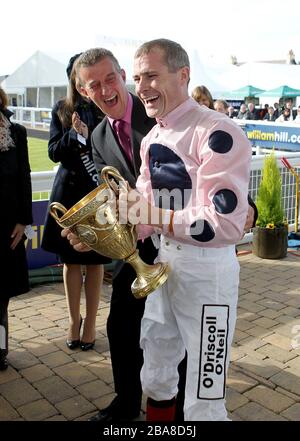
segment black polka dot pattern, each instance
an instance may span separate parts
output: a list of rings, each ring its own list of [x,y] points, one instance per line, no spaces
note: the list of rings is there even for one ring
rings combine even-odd
[[[161,208],[176,210],[182,210],[187,204],[191,196],[192,182],[191,178],[182,159],[168,147],[157,143],[150,144],[149,155],[149,167],[155,205]]]
[[[190,233],[192,238],[200,242],[208,242],[212,240],[215,236],[215,232],[211,225],[210,225],[208,221],[201,219],[199,219],[193,223],[190,228]]]
[[[208,141],[208,145],[210,149],[217,153],[223,154],[228,153],[231,149],[233,145],[233,141],[232,136],[228,133],[219,129],[211,134]]]
[[[237,197],[233,191],[228,189],[222,189],[217,192],[213,198],[213,202],[215,206],[216,211],[221,214],[227,214],[232,213],[235,209],[237,205]]]

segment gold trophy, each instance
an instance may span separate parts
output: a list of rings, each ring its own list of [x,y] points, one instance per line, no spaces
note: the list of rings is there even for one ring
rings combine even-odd
[[[115,167],[105,166],[100,173],[104,183],[89,193],[72,207],[68,211],[61,203],[55,202],[50,204],[50,212],[58,224],[63,228],[68,228],[78,236],[82,242],[101,255],[115,259],[122,259],[131,264],[136,272],[137,276],[131,286],[132,293],[137,298],[141,298],[145,297],[160,286],[167,280],[169,272],[169,267],[167,263],[159,262],[152,265],[145,264],[140,257],[136,247],[137,239],[137,235],[135,226],[128,223],[124,224],[119,223],[116,213],[116,200],[118,193],[116,182],[109,179],[109,175],[113,176],[118,182],[122,181],[126,186],[126,182]],[[58,215],[58,210],[63,214],[60,218]]]

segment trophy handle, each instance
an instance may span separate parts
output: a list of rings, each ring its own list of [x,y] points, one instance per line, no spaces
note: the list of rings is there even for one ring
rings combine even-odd
[[[67,211],[67,210],[61,203],[57,202],[54,202],[50,204],[49,209],[50,213],[53,217],[59,224],[60,220],[60,217],[58,216],[57,211],[59,211],[64,215]]]
[[[116,187],[109,179],[109,175],[114,176],[112,177],[116,178],[117,182],[123,182],[127,188],[127,183],[125,180],[116,168],[111,166],[105,166],[101,171],[101,177],[109,188],[111,188],[116,195],[118,197],[118,193]]]

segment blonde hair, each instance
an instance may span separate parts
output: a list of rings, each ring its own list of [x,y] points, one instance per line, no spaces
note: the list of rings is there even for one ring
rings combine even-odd
[[[192,95],[192,98],[200,104],[201,104],[203,99],[203,94],[209,101],[209,108],[213,110],[214,110],[214,104],[212,96],[208,89],[203,85],[202,85],[194,88],[191,95]]]

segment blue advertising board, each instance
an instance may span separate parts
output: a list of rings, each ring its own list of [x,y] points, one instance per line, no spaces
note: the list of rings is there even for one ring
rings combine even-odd
[[[244,100],[232,99],[228,99],[226,100],[229,106],[233,106],[236,110],[239,110],[241,106],[245,101]]]
[[[26,250],[29,269],[35,269],[44,267],[50,265],[54,265],[59,263],[57,256],[55,254],[44,251],[41,247],[41,244],[44,227],[44,222],[48,204],[47,200],[42,201],[33,201],[32,205],[33,207],[33,223],[32,227],[35,233],[34,239],[26,241]]]
[[[286,126],[282,125],[266,124],[246,123],[243,128],[249,140],[253,146],[259,146],[265,148],[273,148],[276,150],[300,151],[300,126],[292,125]]]

